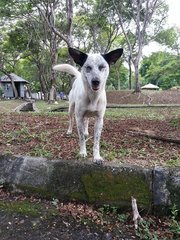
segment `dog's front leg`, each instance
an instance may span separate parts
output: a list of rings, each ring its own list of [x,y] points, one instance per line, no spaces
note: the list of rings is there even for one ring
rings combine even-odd
[[[93,154],[93,162],[97,163],[101,163],[103,160],[103,159],[100,155],[100,141],[101,133],[103,126],[103,117],[99,117],[99,115],[96,119],[94,133],[94,139]]]
[[[80,154],[84,159],[87,155],[86,146],[86,144],[84,132],[84,125],[83,118],[81,117],[76,117],[76,120],[78,132],[80,145]]]
[[[85,137],[88,137],[89,135],[88,129],[89,119],[86,117],[84,120],[84,133]]]

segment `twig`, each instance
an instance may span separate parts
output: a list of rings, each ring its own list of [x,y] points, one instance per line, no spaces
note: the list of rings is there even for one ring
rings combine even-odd
[[[141,222],[142,218],[139,213],[136,201],[136,200],[132,195],[131,199],[132,203],[133,219],[135,227],[136,230],[138,227],[138,218]]]
[[[86,142],[92,138],[92,136],[88,137],[85,141]]]
[[[159,140],[164,142],[171,143],[180,144],[180,139],[175,139],[168,137],[158,136],[152,133],[148,133],[147,131],[142,132],[131,130],[130,131],[126,131],[130,134],[140,136],[144,136],[149,138],[152,139]]]

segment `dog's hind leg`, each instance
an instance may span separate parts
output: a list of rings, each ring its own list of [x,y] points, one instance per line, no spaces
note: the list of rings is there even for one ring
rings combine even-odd
[[[72,134],[74,119],[74,114],[75,104],[73,103],[69,105],[69,126],[67,132],[68,135],[71,135]]]
[[[77,129],[78,131],[80,146],[80,154],[84,159],[87,155],[86,146],[86,144],[84,132],[84,122],[82,117],[78,116],[76,116]]]

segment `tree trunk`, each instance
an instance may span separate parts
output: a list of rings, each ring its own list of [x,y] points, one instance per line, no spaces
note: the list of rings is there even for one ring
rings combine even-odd
[[[18,96],[18,92],[15,85],[14,81],[11,75],[10,74],[6,74],[9,78],[11,81],[13,91],[15,99],[16,99],[20,96]]]
[[[2,68],[0,71],[6,75],[7,77],[8,75],[8,77],[11,81],[13,91],[15,99],[19,98],[18,97],[18,92],[15,85],[14,81],[11,75],[4,70]]]
[[[44,96],[44,100],[47,101],[48,101],[48,95],[49,97],[48,91],[48,87],[46,83],[45,78],[43,75],[43,70],[40,62],[36,62],[37,68],[38,68],[39,78],[40,83],[41,87],[41,91],[43,92]]]
[[[68,43],[69,47],[72,47],[73,45],[72,33],[73,15],[73,9],[74,3],[73,5],[73,0],[66,0],[66,4],[67,20],[67,24],[68,22],[67,29],[67,35]]]
[[[116,67],[117,78],[118,84],[118,92],[121,88],[121,82],[120,75],[118,69],[118,67]]]
[[[144,1],[140,0],[132,0],[128,1],[129,12],[132,14],[131,18],[126,18],[123,12],[128,10],[123,7],[126,5],[122,5],[120,0],[118,1],[112,0],[112,7],[113,5],[118,16],[120,26],[125,37],[128,47],[129,53],[133,62],[135,70],[135,92],[140,92],[139,75],[139,63],[142,56],[142,50],[144,46],[148,43],[149,34],[148,28],[151,22],[153,22],[152,18],[155,13],[158,15],[156,15],[157,17],[153,19],[156,20],[160,17],[164,18],[164,14],[160,15],[156,13],[158,13],[158,8],[162,5],[161,1],[155,0],[148,0]],[[134,30],[130,30],[130,25],[133,20],[134,24]],[[152,25],[152,30],[153,28],[153,24]],[[154,35],[150,37],[154,37]],[[133,38],[130,36],[134,36]],[[160,22],[162,21],[157,20]]]
[[[53,103],[56,98],[56,89],[54,85],[53,84],[50,90],[49,99],[48,103]]]
[[[134,64],[135,72],[135,93],[137,93],[141,92],[141,90],[139,80],[139,64],[135,62]]]
[[[129,56],[128,59],[129,73],[129,90],[133,89],[132,88],[132,74],[131,61],[131,56]]]
[[[51,65],[50,74],[50,79],[51,87],[49,97],[49,101],[51,102],[55,101],[55,97],[54,99],[52,98],[56,96],[55,95],[55,94],[50,93],[55,91],[56,76],[55,72],[52,67],[56,64],[57,64],[58,52],[57,41],[56,36],[53,31],[52,34],[50,48]]]
[[[25,89],[24,94],[24,98],[27,99],[32,98],[32,94],[30,89],[29,86],[25,86],[24,89]]]

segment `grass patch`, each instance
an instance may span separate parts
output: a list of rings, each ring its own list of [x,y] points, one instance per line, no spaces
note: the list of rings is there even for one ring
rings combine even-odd
[[[166,107],[168,108],[123,108],[111,109],[107,109],[106,112],[105,117],[114,119],[121,118],[119,119],[132,118],[139,118],[155,120],[163,120],[170,117],[172,118],[179,119],[180,113],[180,109],[178,108],[170,108]],[[177,124],[176,122],[174,123],[174,122],[172,123]]]
[[[40,144],[39,144],[30,151],[29,154],[31,156],[41,157],[45,157],[49,158],[53,157],[53,156],[50,150],[46,149],[46,146],[48,146],[42,143]]]
[[[62,107],[68,107],[68,101],[57,101],[54,103],[49,104],[48,102],[41,100],[39,100],[35,102],[36,106],[40,112],[49,112],[53,110],[54,109]]]
[[[15,213],[29,216],[34,217],[38,217],[40,213],[41,210],[41,206],[37,204],[32,203],[27,201],[20,201],[16,202],[14,201],[10,202],[2,201],[0,203],[0,209],[1,211],[5,211],[9,213]]]
[[[174,157],[167,161],[166,164],[167,166],[172,167],[180,167],[180,156],[174,156]]]
[[[121,159],[123,157],[130,156],[131,154],[131,149],[127,148],[120,148],[115,149],[115,148],[110,150],[110,146],[111,147],[109,143],[104,140],[102,140],[101,145],[101,149],[103,158],[107,160],[108,161],[112,161],[116,159]]]
[[[171,119],[170,123],[173,127],[177,127],[180,126],[180,118],[174,118],[172,119]]]
[[[13,111],[14,109],[26,101],[20,100],[1,100],[0,98],[0,113],[9,113]]]
[[[36,202],[38,201],[31,202],[28,198],[25,200],[16,200],[18,201],[12,200],[1,200],[0,203],[0,210],[1,212],[5,212],[9,214],[19,214],[23,216],[35,218],[45,219],[50,218],[53,216],[57,216],[59,213],[58,207],[54,205],[53,202],[48,205],[48,207],[47,208],[47,204],[43,202]]]

